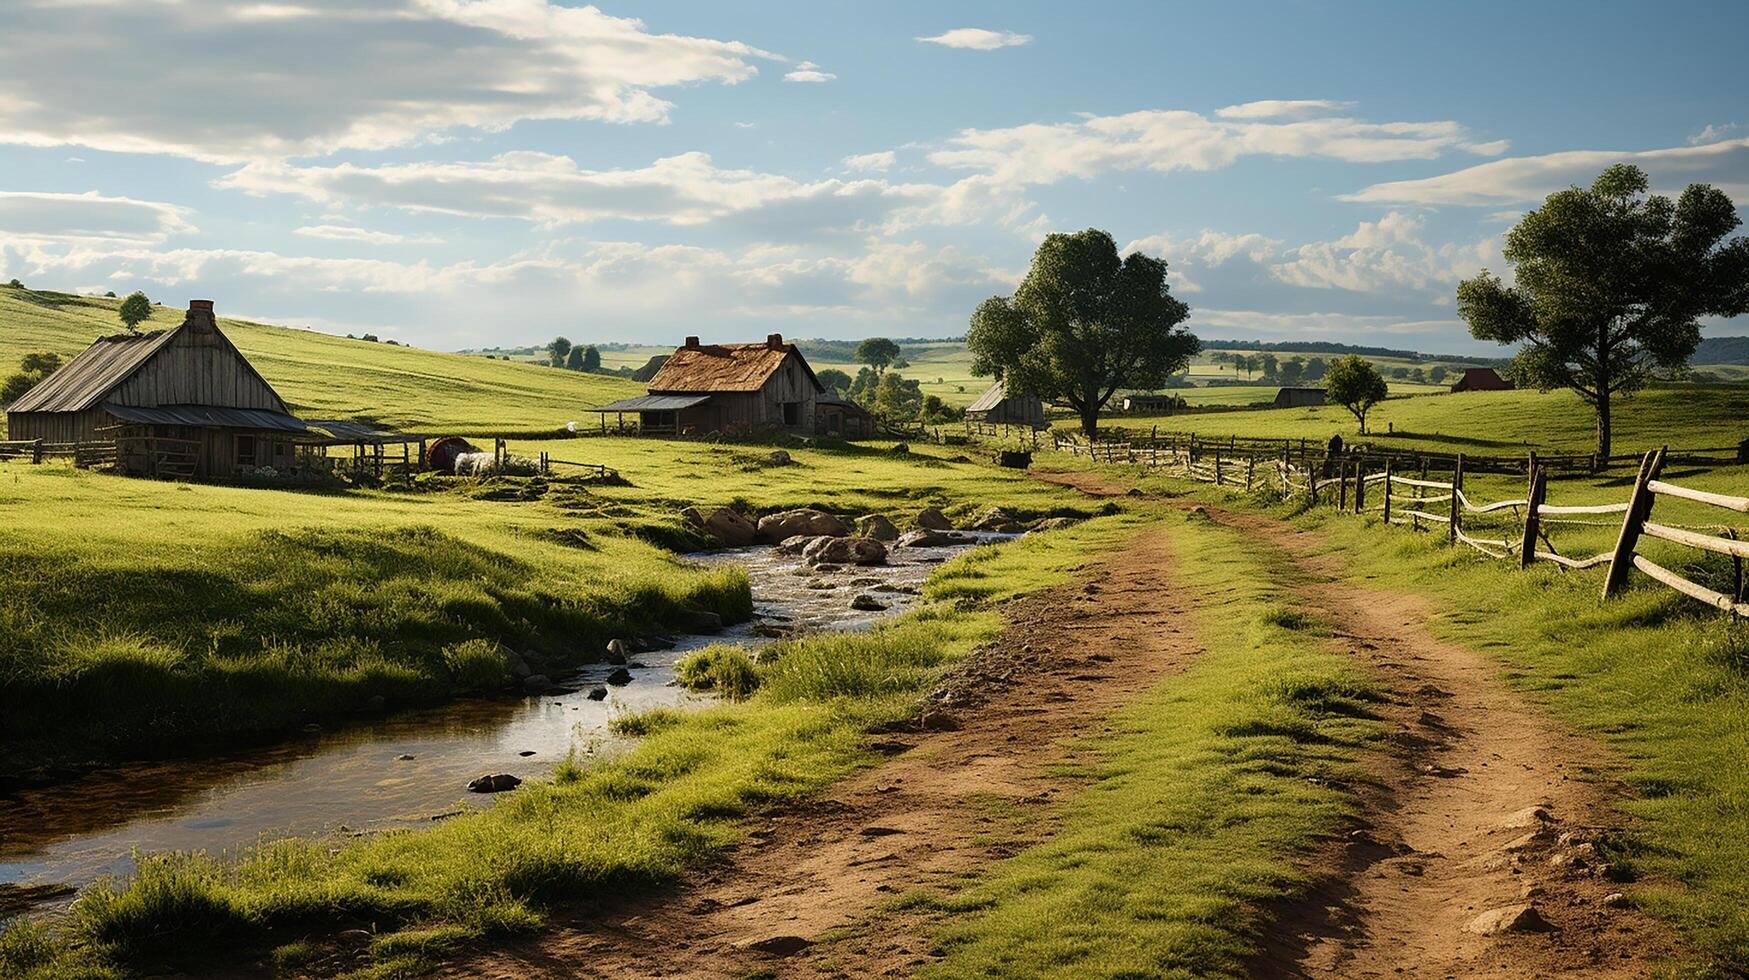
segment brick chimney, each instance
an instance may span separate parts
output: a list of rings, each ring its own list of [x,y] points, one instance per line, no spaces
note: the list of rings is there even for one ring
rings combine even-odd
[[[195,299],[189,301],[188,308],[185,318],[185,323],[193,324],[199,327],[206,327],[216,330],[216,324],[213,300],[205,300]]]
[[[701,349],[700,340],[698,336],[687,336],[683,345],[684,349],[694,350]]]
[[[785,345],[781,333],[773,333],[768,335],[766,342],[766,346],[773,350],[783,350]]]

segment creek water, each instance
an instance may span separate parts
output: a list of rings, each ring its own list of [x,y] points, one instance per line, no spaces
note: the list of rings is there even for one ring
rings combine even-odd
[[[81,885],[132,869],[135,852],[194,851],[229,854],[267,839],[294,836],[353,835],[420,826],[493,803],[495,796],[466,792],[468,780],[483,773],[507,772],[527,780],[545,778],[573,747],[584,759],[611,756],[630,744],[609,730],[613,717],[659,706],[691,706],[708,701],[674,684],[674,664],[687,653],[714,642],[759,645],[773,636],[862,629],[914,606],[918,589],[938,564],[971,546],[891,549],[888,565],[817,572],[767,546],[687,556],[700,565],[740,564],[748,570],[754,601],[754,618],[711,636],[687,636],[671,650],[634,654],[633,679],[598,702],[586,696],[615,668],[601,663],[556,679],[575,693],[513,699],[465,700],[297,736],[265,747],[99,770],[62,784],[24,790],[0,802],[0,893],[10,885]],[[887,609],[851,609],[851,599],[866,592]]]

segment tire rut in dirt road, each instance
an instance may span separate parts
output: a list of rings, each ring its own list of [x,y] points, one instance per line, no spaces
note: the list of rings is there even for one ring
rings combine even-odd
[[[553,976],[659,976],[726,977],[768,971],[783,975],[814,975],[827,965],[850,976],[906,974],[929,959],[930,943],[906,914],[884,911],[894,897],[916,888],[940,886],[1049,836],[1051,805],[1063,795],[1062,779],[1052,768],[1072,759],[1062,740],[1098,728],[1104,716],[1192,662],[1199,648],[1186,623],[1190,599],[1171,585],[1172,556],[1160,531],[1144,534],[1089,568],[1084,580],[1017,599],[1003,607],[1007,624],[999,639],[976,650],[935,691],[923,721],[933,729],[877,735],[872,745],[892,758],[829,789],[824,796],[773,814],[726,863],[636,906],[577,918],[522,946],[451,966],[450,975],[508,977]],[[842,930],[850,939],[813,945],[823,933]]]
[[[1388,689],[1385,715],[1398,751],[1375,790],[1363,791],[1364,826],[1319,855],[1314,867],[1328,884],[1285,911],[1258,974],[1318,977],[1644,976],[1675,949],[1669,930],[1645,915],[1618,906],[1611,869],[1592,843],[1620,818],[1609,803],[1622,789],[1597,775],[1606,761],[1601,746],[1572,734],[1503,684],[1500,666],[1480,653],[1433,637],[1427,629],[1434,608],[1416,596],[1343,582],[1340,556],[1314,553],[1316,536],[1260,515],[1212,509],[1217,519],[1283,552],[1307,577],[1297,588],[1308,605],[1321,611],[1353,653]]]

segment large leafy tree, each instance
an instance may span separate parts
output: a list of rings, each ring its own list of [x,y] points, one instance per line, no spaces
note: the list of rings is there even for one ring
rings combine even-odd
[[[1076,412],[1089,439],[1097,434],[1098,413],[1118,389],[1153,390],[1163,386],[1168,376],[1185,367],[1199,348],[1198,340],[1180,327],[1190,309],[1169,292],[1166,261],[1137,252],[1121,258],[1111,234],[1092,228],[1079,233],[1052,233],[1040,244],[1028,273],[1012,297],[991,297],[972,314],[967,343],[974,356],[973,373],[996,375],[1014,390],[1068,403]]]
[[[1388,385],[1371,363],[1358,355],[1349,354],[1333,361],[1324,377],[1327,399],[1348,409],[1358,420],[1360,434],[1366,434],[1366,415],[1373,406],[1387,397]]]
[[[1643,387],[1656,371],[1684,367],[1700,341],[1699,317],[1736,315],[1749,311],[1749,239],[1724,239],[1741,224],[1730,197],[1708,185],[1691,184],[1676,201],[1648,193],[1648,176],[1637,167],[1620,163],[1605,170],[1588,189],[1573,187],[1551,195],[1508,232],[1504,256],[1515,265],[1516,285],[1508,286],[1487,271],[1458,285],[1458,309],[1476,338],[1523,346],[1513,373],[1521,384],[1572,389],[1595,410],[1598,453],[1611,452],[1611,400]]]
[[[855,349],[854,356],[858,362],[870,365],[878,375],[897,361],[902,360],[902,350],[896,343],[887,338],[873,337],[861,341]]]

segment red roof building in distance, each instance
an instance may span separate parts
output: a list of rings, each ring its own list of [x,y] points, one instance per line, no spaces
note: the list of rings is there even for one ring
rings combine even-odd
[[[1452,392],[1475,391],[1492,391],[1511,390],[1514,386],[1504,379],[1491,367],[1466,368],[1461,377],[1449,388]]]

